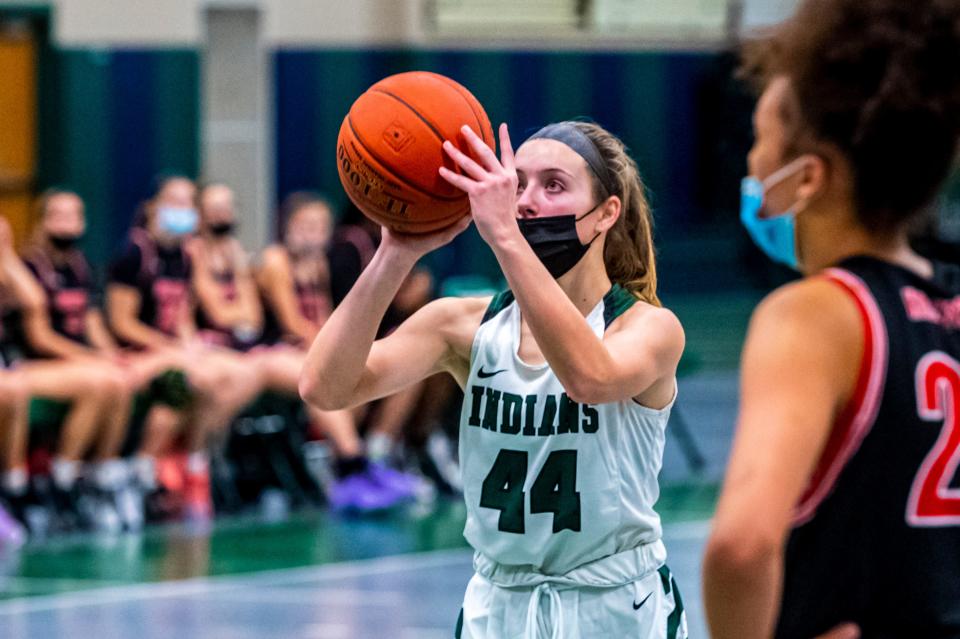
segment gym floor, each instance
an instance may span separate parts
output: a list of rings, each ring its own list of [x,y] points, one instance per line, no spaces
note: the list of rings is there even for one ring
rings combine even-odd
[[[461,500],[442,500],[430,505],[418,505],[377,518],[346,518],[323,511],[299,513],[274,522],[262,517],[223,519],[207,530],[176,526],[154,528],[138,536],[105,537],[88,535],[30,543],[16,555],[0,559],[0,637],[23,639],[67,637],[120,638],[235,639],[275,637],[436,639],[452,637],[464,589],[472,573],[471,554],[461,534],[466,510]],[[687,330],[688,343],[698,345],[681,377],[678,402],[670,426],[661,477],[663,488],[657,509],[663,517],[669,564],[683,593],[691,637],[706,637],[700,592],[700,559],[732,434],[736,403],[736,360],[743,331],[729,331],[731,325],[744,327],[754,297],[726,305],[674,305]]]

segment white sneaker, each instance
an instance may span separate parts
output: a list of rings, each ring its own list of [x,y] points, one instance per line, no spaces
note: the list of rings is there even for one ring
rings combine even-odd
[[[114,498],[119,516],[124,530],[128,532],[139,532],[143,529],[145,520],[144,493],[131,480],[121,487],[116,493]]]
[[[450,438],[440,432],[434,431],[427,440],[425,449],[440,476],[451,488],[460,493],[464,491],[460,466],[454,454]]]
[[[78,498],[78,507],[83,517],[89,524],[92,529],[102,533],[115,534],[121,532],[123,527],[116,507],[113,502],[112,496],[109,491],[96,490],[82,495]]]

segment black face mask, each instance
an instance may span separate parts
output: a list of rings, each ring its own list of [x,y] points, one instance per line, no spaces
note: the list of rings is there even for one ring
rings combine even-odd
[[[68,251],[74,248],[80,240],[82,236],[78,235],[49,235],[48,237],[51,244],[56,250],[63,251]]]
[[[208,230],[213,236],[220,237],[224,237],[232,234],[236,226],[234,222],[221,222],[223,223],[212,224],[208,226]]]
[[[326,255],[326,247],[321,244],[296,244],[292,245],[288,244],[287,249],[290,255],[296,259],[318,258]]]
[[[595,212],[599,205],[579,217],[572,214],[538,218],[518,219],[518,223],[521,233],[553,278],[558,279],[572,269],[584,256],[592,243],[600,234],[595,235],[587,244],[582,244],[576,231],[576,223]]]

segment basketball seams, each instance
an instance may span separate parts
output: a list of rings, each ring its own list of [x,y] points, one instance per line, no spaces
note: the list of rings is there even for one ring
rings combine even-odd
[[[492,127],[487,116],[483,113],[482,108],[474,96],[464,87],[458,83],[444,76],[422,71],[446,86],[454,90],[464,101],[473,115],[476,122],[479,135],[488,146],[494,149]],[[390,91],[385,89],[374,86],[368,91],[384,94],[398,101],[411,111],[430,128],[441,142],[447,140],[430,120],[426,119],[415,107]],[[487,140],[487,133],[484,124],[491,127],[491,140]]]
[[[377,82],[355,101],[344,120],[338,140],[338,174],[347,193],[367,216],[395,230],[413,233],[424,233],[449,227],[471,211],[467,196],[437,180],[435,154],[440,153],[440,166],[448,163],[441,146],[444,141],[460,139],[453,130],[448,137],[443,131],[463,124],[475,127],[483,143],[494,149],[491,126],[482,106],[469,91],[452,80],[436,73],[420,71],[397,74]],[[413,140],[413,149],[404,149]]]
[[[401,182],[415,191],[432,199],[445,202],[455,202],[464,198],[464,195],[454,196],[444,196],[433,193],[412,182],[406,177],[390,172],[390,177],[394,178]],[[355,140],[362,146],[364,150],[370,157],[378,162],[382,167],[389,168],[391,165],[386,159],[379,155],[371,148],[353,125],[351,116],[348,114],[346,120],[348,126]]]
[[[473,113],[479,129],[478,133],[487,145],[495,149],[494,139],[494,135],[489,118],[483,111],[481,106],[475,97],[464,87],[451,79],[441,75],[436,74],[432,74],[438,79],[457,91],[460,96],[465,100]],[[487,140],[484,124],[487,124],[490,128],[491,140]]]
[[[398,96],[386,90],[375,88],[371,88],[369,92],[385,95],[397,101],[408,109],[431,130],[442,144],[446,139],[433,123],[428,120],[410,104]]]

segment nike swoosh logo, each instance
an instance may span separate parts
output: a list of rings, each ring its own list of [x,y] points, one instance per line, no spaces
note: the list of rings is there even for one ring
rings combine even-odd
[[[651,591],[639,604],[635,602],[633,604],[633,609],[635,610],[639,610],[646,602],[650,597],[653,593]]]
[[[482,379],[489,378],[506,371],[506,369],[502,369],[490,372],[485,372],[482,366],[476,375]]]

